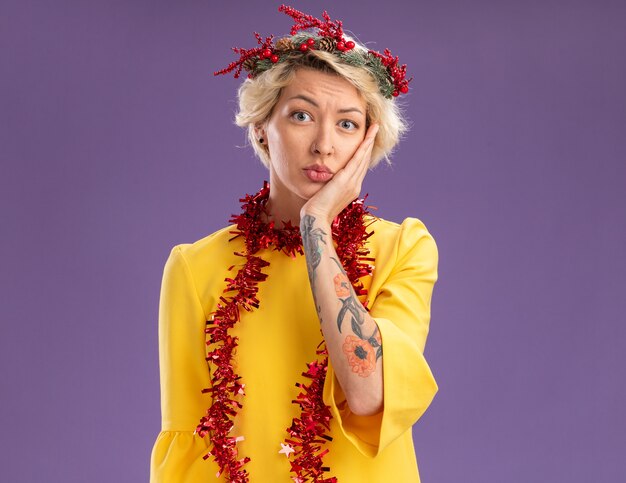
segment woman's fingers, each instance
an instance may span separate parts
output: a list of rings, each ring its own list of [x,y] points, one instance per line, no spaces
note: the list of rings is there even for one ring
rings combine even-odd
[[[365,164],[369,164],[369,161],[375,140],[379,128],[378,124],[372,124],[369,128],[363,141],[355,153],[354,157],[358,160],[358,165]]]
[[[377,123],[370,126],[361,146],[359,148],[355,154],[355,171],[353,175],[358,181],[359,187],[369,168],[371,157],[378,128]],[[357,152],[362,149],[361,153]]]
[[[378,129],[378,124],[372,124],[369,128],[364,138],[351,159],[343,170],[343,183],[345,183],[345,193],[352,199],[360,194],[363,181],[367,173],[369,166],[374,143]]]
[[[363,176],[369,166],[369,162],[371,158],[371,154],[378,129],[378,124],[372,124],[369,128],[363,140],[348,163],[344,168],[350,178],[357,176]]]

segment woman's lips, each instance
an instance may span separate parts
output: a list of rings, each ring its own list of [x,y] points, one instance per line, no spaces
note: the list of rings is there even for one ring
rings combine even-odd
[[[325,166],[321,165],[311,165],[304,168],[304,172],[309,179],[314,182],[325,182],[329,180],[333,177],[333,173]]]

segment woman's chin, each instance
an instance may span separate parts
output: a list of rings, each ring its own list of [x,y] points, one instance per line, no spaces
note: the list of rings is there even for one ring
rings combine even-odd
[[[298,191],[300,191],[299,196],[307,201],[315,195],[323,188],[326,183],[313,182],[309,182]]]

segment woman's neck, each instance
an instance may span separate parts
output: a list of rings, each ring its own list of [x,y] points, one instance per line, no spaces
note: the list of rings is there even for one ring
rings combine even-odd
[[[285,222],[290,222],[292,226],[299,226],[300,222],[300,210],[307,200],[301,198],[284,186],[271,170],[270,175],[270,189],[269,198],[266,205],[266,210],[269,216],[268,221],[274,221],[276,228],[282,228]]]

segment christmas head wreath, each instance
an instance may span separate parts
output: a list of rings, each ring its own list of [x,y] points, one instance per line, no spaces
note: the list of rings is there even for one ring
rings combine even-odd
[[[258,45],[249,49],[233,47],[233,51],[241,57],[237,60],[232,62],[225,68],[214,73],[214,75],[223,75],[234,71],[234,77],[238,78],[243,70],[248,71],[248,78],[253,78],[295,54],[304,54],[312,50],[326,51],[335,55],[346,64],[367,69],[374,77],[378,83],[381,94],[389,99],[408,92],[411,78],[406,79],[406,64],[399,64],[398,56],[394,57],[387,48],[382,54],[376,51],[357,48],[354,41],[345,38],[341,20],[332,21],[325,10],[322,14],[323,19],[319,19],[282,4],[278,10],[293,18],[295,22],[290,31],[290,36],[279,39],[274,44],[274,35],[264,38],[258,33],[254,32]]]

